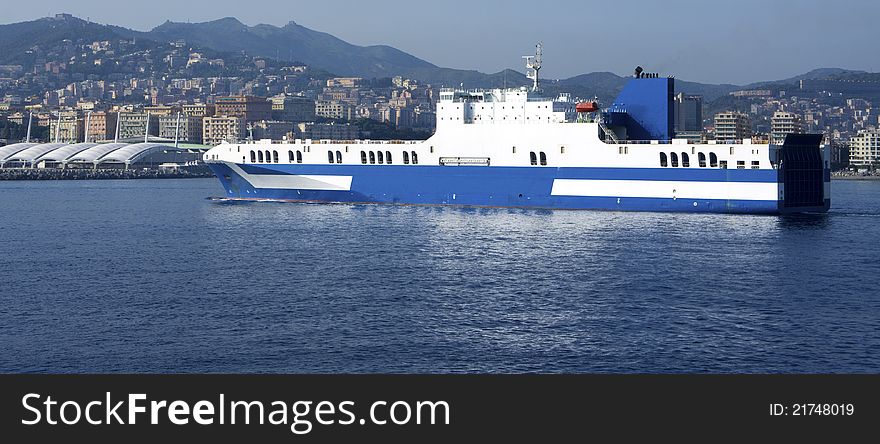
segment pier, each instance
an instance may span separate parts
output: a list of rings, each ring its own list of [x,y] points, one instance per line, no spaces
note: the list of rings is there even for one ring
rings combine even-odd
[[[214,176],[210,169],[204,166],[195,166],[173,169],[75,169],[35,169],[31,168],[9,169],[0,169],[0,181],[9,180],[101,180],[124,179],[164,179],[187,178],[205,178]]]

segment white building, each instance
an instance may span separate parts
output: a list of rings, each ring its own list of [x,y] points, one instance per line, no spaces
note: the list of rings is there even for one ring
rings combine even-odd
[[[780,111],[776,111],[771,118],[771,142],[778,144],[783,143],[787,134],[797,134],[803,132],[802,122],[800,116],[795,113]]]
[[[861,131],[851,139],[850,156],[850,164],[854,166],[866,166],[874,164],[880,164],[880,130],[872,129]]]

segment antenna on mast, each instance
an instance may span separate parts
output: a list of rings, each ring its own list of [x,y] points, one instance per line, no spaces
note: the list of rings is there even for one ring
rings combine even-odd
[[[532,90],[537,91],[539,87],[539,70],[541,69],[542,57],[542,44],[540,41],[536,46],[536,52],[534,56],[521,56],[526,61],[527,73],[527,78],[534,80]]]

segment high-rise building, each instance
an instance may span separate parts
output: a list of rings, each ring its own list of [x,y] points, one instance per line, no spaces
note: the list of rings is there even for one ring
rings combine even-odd
[[[119,116],[119,126],[118,131],[120,141],[136,139],[141,139],[145,137],[145,130],[148,130],[148,134],[153,135],[158,134],[158,117],[154,115],[150,115],[144,112],[121,112]],[[149,117],[149,127],[147,127],[147,120]]]
[[[319,101],[316,102],[316,107],[315,112],[317,116],[336,119],[342,119],[351,120],[354,115],[354,108],[346,103],[338,101]]]
[[[715,140],[741,140],[751,137],[751,127],[749,118],[746,113],[732,111],[728,112],[717,113],[714,118],[714,122]]]
[[[676,133],[699,133],[703,131],[702,114],[702,96],[694,95],[687,95],[680,93],[675,96],[674,103],[674,128]]]
[[[277,96],[271,98],[273,119],[281,121],[296,122],[305,122],[314,121],[316,114],[316,108],[315,101],[306,97],[292,96]]]
[[[207,104],[201,103],[199,104],[187,104],[182,106],[183,113],[188,116],[199,117],[213,116],[215,113],[215,106],[212,104]]]
[[[165,116],[159,117],[159,137],[185,142],[201,144],[203,139],[203,117],[180,115],[179,120],[177,115],[172,116]]]
[[[81,142],[84,136],[84,122],[82,117],[75,112],[61,112],[60,117],[54,116],[49,123],[49,138],[51,142],[64,143],[76,143]]]
[[[880,130],[873,129],[871,130],[863,130],[851,138],[850,145],[849,159],[852,166],[864,166],[880,164]]]
[[[802,123],[799,115],[791,112],[777,111],[772,115],[771,122],[771,142],[776,144],[783,143],[787,134],[795,133],[796,134],[802,132]]]
[[[261,120],[271,120],[272,108],[272,103],[263,97],[249,96],[230,96],[226,97],[217,97],[214,102],[215,108],[215,115],[219,116],[236,117],[240,118],[245,122],[253,122]]]
[[[246,124],[243,118],[232,116],[221,116],[217,117],[203,117],[203,132],[202,143],[209,145],[217,145],[225,141],[233,142],[243,139],[246,133]]]
[[[88,129],[85,142],[94,142],[110,140],[114,138],[117,120],[117,113],[100,111],[90,113],[86,118],[88,125]]]

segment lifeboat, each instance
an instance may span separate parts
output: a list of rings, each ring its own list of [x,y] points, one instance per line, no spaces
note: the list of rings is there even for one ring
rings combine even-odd
[[[576,112],[581,113],[593,112],[598,111],[598,104],[595,102],[581,102],[576,105]]]

